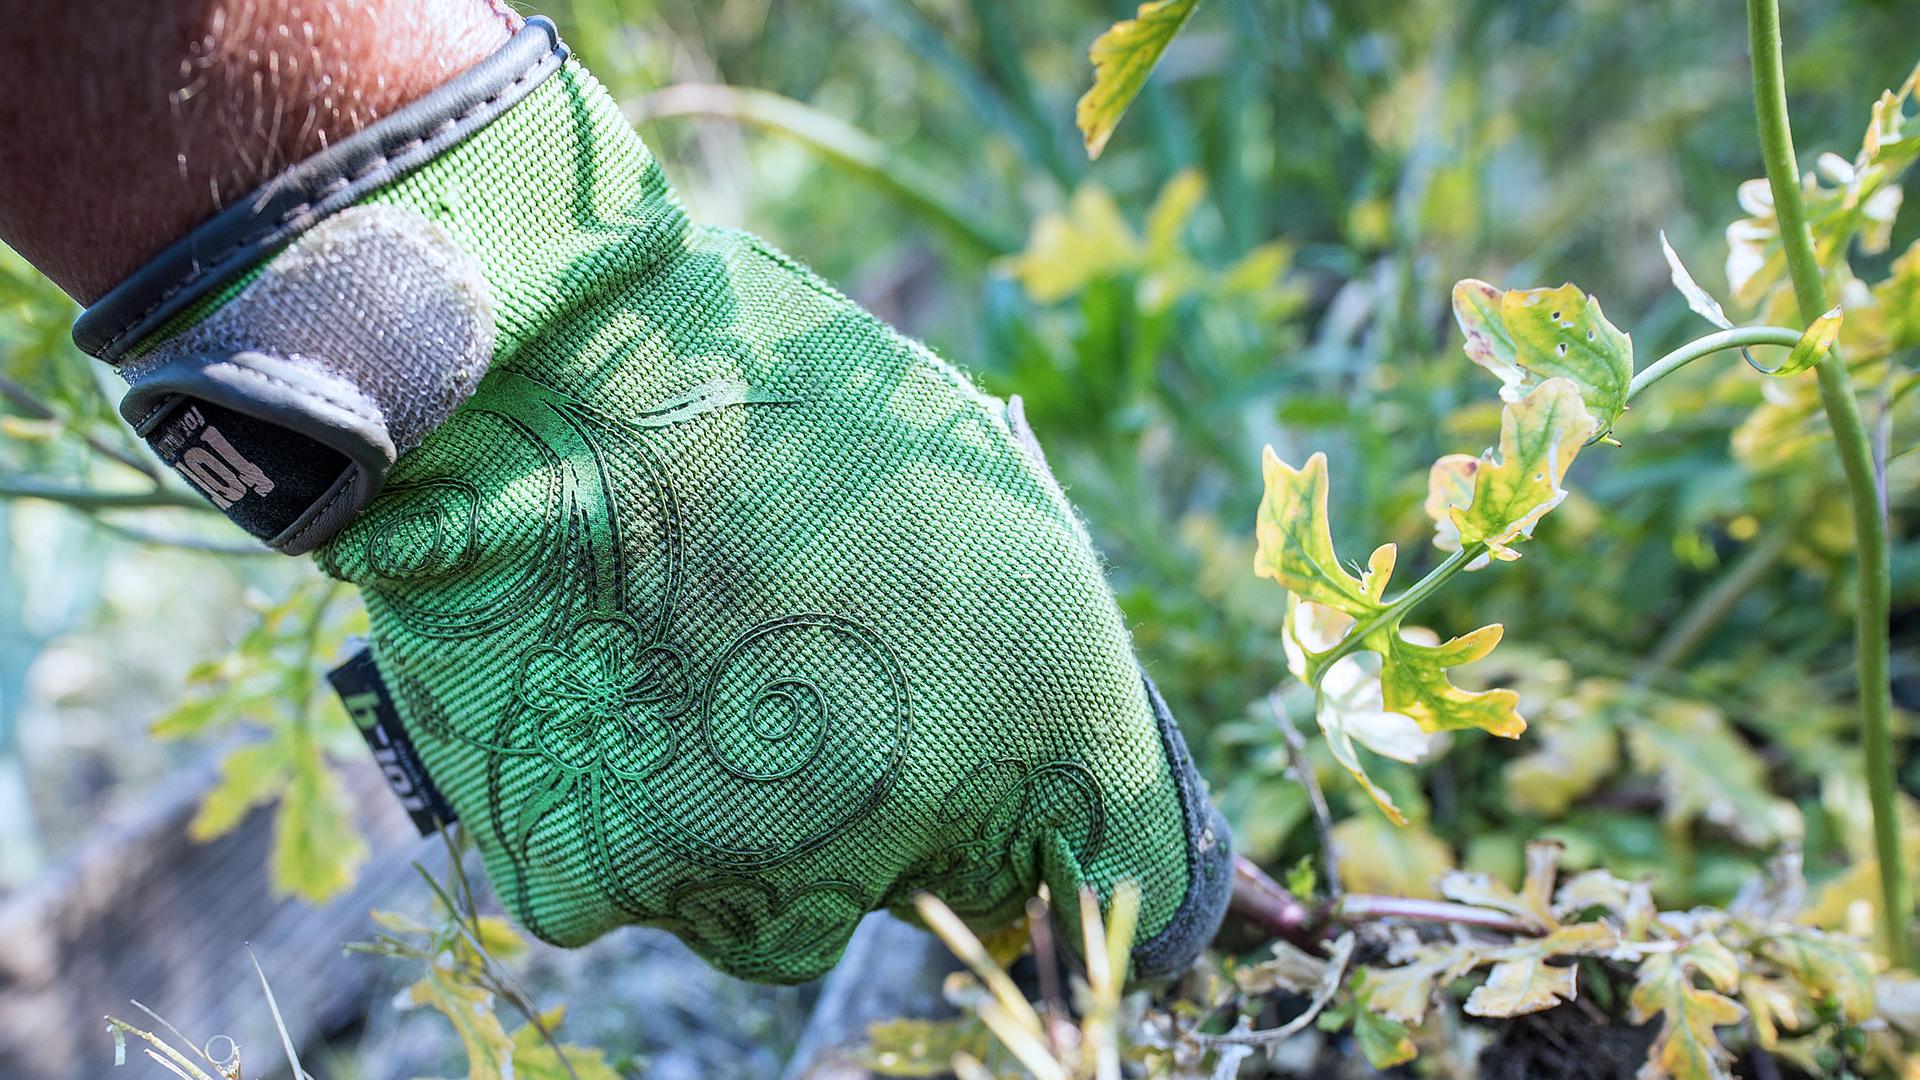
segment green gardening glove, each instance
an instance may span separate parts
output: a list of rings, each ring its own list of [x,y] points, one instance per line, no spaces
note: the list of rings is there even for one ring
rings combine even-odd
[[[1010,921],[1043,884],[1057,899],[1134,880],[1144,892],[1133,976],[1160,977],[1188,964],[1218,926],[1230,883],[1229,843],[1163,704],[1139,671],[1099,562],[1018,413],[752,236],[690,224],[620,110],[536,18],[501,52],[440,91],[294,168],[176,245],[83,316],[75,337],[129,379],[123,412],[158,452],[248,531],[362,588],[374,633],[365,726],[378,728],[378,694],[390,690],[399,724],[382,727],[381,758],[415,801],[463,822],[508,910],[543,939],[574,946],[627,922],[668,927],[718,967],[752,980],[802,981],[830,968],[862,915],[932,891],[981,928]],[[1078,905],[1055,903],[1071,929]]]

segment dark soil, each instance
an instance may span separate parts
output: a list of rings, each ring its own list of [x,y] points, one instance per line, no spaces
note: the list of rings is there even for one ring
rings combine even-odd
[[[1497,1039],[1482,1052],[1479,1062],[1481,1080],[1632,1080],[1646,1061],[1648,1050],[1659,1029],[1657,1022],[1634,1027],[1593,1014],[1574,1006],[1564,1006],[1541,1013],[1520,1017],[1499,1026]]]

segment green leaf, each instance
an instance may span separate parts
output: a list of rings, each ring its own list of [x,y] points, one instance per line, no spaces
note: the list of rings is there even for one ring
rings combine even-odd
[[[1140,5],[1134,19],[1117,22],[1095,40],[1089,52],[1094,68],[1093,86],[1078,100],[1075,119],[1082,133],[1089,158],[1098,158],[1123,114],[1142,88],[1171,42],[1197,9],[1200,0],[1155,0]]]
[[[426,975],[402,993],[396,1003],[397,1008],[431,1007],[445,1015],[452,1024],[467,1056],[469,1080],[513,1080],[516,1041],[508,1035],[495,1011],[493,994],[483,989],[458,981],[453,972],[436,964],[430,964]]]
[[[1843,938],[1827,935],[1811,928],[1784,926],[1761,943],[1759,952],[1785,971],[1817,1001],[1831,1004],[1847,1023],[1860,1023],[1875,1013],[1875,978],[1870,961],[1860,946]]]
[[[352,804],[340,779],[311,738],[300,739],[288,760],[292,774],[276,818],[273,849],[270,859],[270,877],[275,890],[318,904],[348,889],[368,856],[367,843],[352,819]]]
[[[1786,360],[1775,368],[1757,368],[1770,376],[1783,378],[1799,374],[1813,367],[1830,353],[1838,339],[1844,317],[1842,309],[1836,306],[1814,320],[1791,349]]]
[[[219,782],[204,797],[188,828],[188,836],[199,843],[227,834],[242,821],[249,810],[272,801],[286,790],[293,771],[293,750],[291,741],[283,737],[243,746],[229,753],[221,764]]]
[[[1356,1043],[1370,1066],[1378,1070],[1388,1069],[1412,1061],[1418,1052],[1406,1025],[1375,1012],[1371,1009],[1364,991],[1358,991],[1359,1006],[1354,1013],[1353,1032]]]
[[[1546,381],[1559,378],[1571,379],[1601,432],[1609,431],[1624,409],[1633,369],[1632,340],[1606,320],[1598,300],[1568,283],[1557,288],[1503,291],[1483,281],[1469,279],[1458,282],[1453,291],[1453,311],[1466,339],[1465,350],[1469,357],[1501,379],[1503,399],[1518,400]]]
[[[1730,330],[1735,325],[1726,315],[1720,303],[1695,281],[1671,245],[1663,229],[1659,234],[1662,251],[1669,267],[1672,283],[1687,301],[1689,308],[1717,327]]]
[[[1740,1022],[1746,1015],[1746,1009],[1720,991],[1734,991],[1739,981],[1739,960],[1711,935],[1701,935],[1672,953],[1655,953],[1642,960],[1630,1001],[1634,1023],[1644,1023],[1658,1016],[1663,1018],[1663,1029],[1650,1049],[1648,1063],[1639,1074],[1642,1080],[1729,1080],[1731,1055],[1721,1043],[1715,1028]],[[1708,987],[1695,986],[1694,975],[1707,979]]]
[[[992,1053],[992,1037],[976,1016],[969,1014],[958,1017],[934,1020],[907,1017],[869,1024],[867,1044],[851,1055],[857,1064],[881,1076],[896,1077],[945,1077],[951,1075],[956,1053],[965,1053],[976,1059],[985,1059]]]

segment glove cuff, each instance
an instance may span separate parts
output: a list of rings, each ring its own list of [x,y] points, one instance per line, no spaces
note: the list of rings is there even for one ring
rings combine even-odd
[[[392,465],[433,431],[471,394],[495,357],[517,350],[594,288],[595,267],[648,261],[685,242],[686,223],[655,163],[609,97],[568,55],[550,20],[532,17],[501,50],[427,96],[286,171],[176,243],[82,314],[73,331],[79,347],[114,365],[131,385],[120,411],[156,452],[238,524],[277,550],[299,555],[325,543],[375,497]]]

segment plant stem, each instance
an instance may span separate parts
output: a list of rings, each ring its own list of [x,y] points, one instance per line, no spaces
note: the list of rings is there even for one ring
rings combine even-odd
[[[1630,401],[1652,385],[1692,361],[1720,351],[1757,345],[1794,346],[1799,340],[1802,332],[1785,328],[1762,326],[1758,327],[1742,327],[1721,331],[1698,338],[1666,354],[1634,375],[1627,390],[1626,400]]]
[[[30,478],[0,482],[0,498],[34,498],[60,503],[84,510],[166,507],[211,512],[211,506],[187,493],[164,487],[148,491],[108,491],[86,488],[73,488]]]
[[[1636,681],[1642,685],[1677,665],[1732,613],[1741,598],[1755,586],[1785,553],[1791,534],[1789,530],[1776,527],[1743,553],[1719,580],[1712,585],[1661,638]]]
[[[1907,926],[1910,906],[1899,833],[1890,731],[1891,697],[1888,630],[1891,589],[1887,524],[1875,475],[1872,444],[1845,366],[1837,352],[1829,352],[1815,367],[1821,397],[1847,482],[1858,551],[1858,594],[1855,628],[1858,688],[1882,899],[1881,914],[1889,960],[1898,968],[1910,966]],[[1825,284],[1806,217],[1787,107],[1777,0],[1748,0],[1747,9],[1757,123],[1786,262],[1802,318],[1810,323],[1828,308]]]
[[[1322,653],[1311,655],[1308,659],[1309,683],[1317,689],[1321,677],[1338,660],[1364,647],[1365,638],[1381,627],[1401,620],[1488,550],[1484,543],[1474,543],[1457,550],[1377,613],[1354,627],[1333,647]]]
[[[1349,923],[1395,918],[1416,921],[1475,926],[1523,936],[1538,936],[1541,930],[1531,922],[1499,911],[1451,902],[1392,896],[1349,894],[1336,906],[1336,918]]]
[[[1229,903],[1229,913],[1239,920],[1309,951],[1319,952],[1321,920],[1299,899],[1244,855],[1235,855],[1234,874]]]

